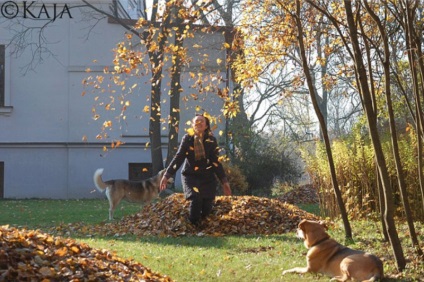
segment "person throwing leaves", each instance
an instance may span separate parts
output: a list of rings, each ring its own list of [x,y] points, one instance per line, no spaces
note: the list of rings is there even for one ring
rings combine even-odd
[[[201,220],[208,216],[211,213],[216,195],[217,180],[216,175],[221,182],[223,187],[224,196],[231,196],[231,189],[222,165],[218,160],[218,147],[216,139],[212,134],[210,127],[210,122],[208,118],[202,115],[197,115],[192,119],[193,134],[186,133],[183,137],[177,152],[167,168],[160,185],[160,191],[166,189],[168,179],[174,176],[184,162],[184,165],[181,172],[183,189],[185,198],[190,201],[189,219],[192,224],[198,226]]]

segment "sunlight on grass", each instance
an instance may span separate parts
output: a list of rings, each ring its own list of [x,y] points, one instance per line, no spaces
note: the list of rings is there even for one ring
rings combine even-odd
[[[121,257],[133,259],[140,262],[154,271],[165,274],[178,281],[291,281],[281,276],[282,271],[295,265],[299,266],[305,263],[302,253],[304,252],[302,242],[292,235],[264,236],[254,236],[198,237],[160,238],[151,237],[138,239],[134,238],[123,238],[110,240],[106,239],[78,239],[94,247],[113,249]],[[316,281],[312,275],[308,277],[304,277],[301,281]],[[299,253],[297,257],[292,257],[292,253]],[[291,279],[295,277],[299,278],[299,275],[290,275]],[[292,258],[287,261],[287,255]]]
[[[109,203],[106,199],[74,200],[60,200],[38,199],[27,199],[25,200],[0,200],[0,225],[24,226],[31,227],[53,226],[62,223],[82,222],[89,223],[98,223],[107,220],[108,216]],[[124,216],[138,212],[141,208],[141,205],[125,202],[121,202],[115,213],[115,217],[119,219]]]
[[[124,258],[131,258],[156,272],[166,275],[177,281],[248,281],[268,282],[279,281],[317,281],[317,277],[311,274],[300,275],[296,274],[281,275],[283,270],[299,266],[306,266],[305,256],[307,251],[304,247],[302,241],[295,237],[295,232],[289,234],[268,236],[262,235],[258,236],[190,237],[186,236],[174,238],[166,237],[146,237],[138,238],[131,234],[119,235],[113,237],[99,236],[76,237],[77,241],[88,243],[91,247],[109,250]],[[83,222],[85,226],[98,225],[107,222],[109,204],[106,199],[80,200],[0,200],[0,225],[9,225],[32,229],[37,228],[49,230],[47,227]],[[391,249],[388,243],[383,241],[380,224],[371,220],[351,221],[354,237],[354,242],[344,242],[344,232],[342,223],[337,221],[330,227],[329,234],[341,243],[355,249],[359,249],[374,253],[383,259],[386,273],[396,274],[396,268]],[[121,202],[115,214],[118,222],[124,216],[136,213],[141,209],[140,205]],[[406,254],[410,260],[415,259],[411,251],[407,228],[405,224],[399,224],[399,232]],[[387,281],[420,281],[415,279],[422,274],[423,269],[415,269],[423,266],[422,262],[418,262],[415,268],[409,268],[405,270],[402,277],[413,277],[409,279],[390,279]],[[416,222],[416,228],[420,242],[424,242],[424,225]],[[315,204],[302,207],[310,212],[320,212]],[[320,281],[328,281],[328,278],[320,277]]]

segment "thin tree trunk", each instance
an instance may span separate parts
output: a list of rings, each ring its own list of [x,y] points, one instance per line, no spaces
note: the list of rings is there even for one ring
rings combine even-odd
[[[173,65],[171,71],[171,84],[170,103],[170,107],[169,112],[170,118],[168,128],[169,128],[167,157],[165,166],[167,167],[176,153],[178,148],[179,133],[180,115],[180,94],[182,90],[181,84],[181,80],[182,56],[181,52],[183,48],[184,38],[182,35],[182,27],[178,24],[178,29],[175,35],[175,39],[174,44],[176,50],[176,54],[173,54]]]
[[[345,237],[348,239],[352,239],[352,232],[345,207],[343,202],[336,175],[334,161],[332,155],[332,151],[327,129],[324,117],[321,112],[319,106],[316,96],[315,89],[313,84],[312,79],[305,52],[305,48],[303,40],[303,29],[300,16],[300,1],[298,0],[296,2],[296,21],[298,32],[298,40],[303,69],[306,78],[311,99],[317,116],[320,124],[322,134],[324,139],[331,175],[333,187],[336,198],[340,211],[344,225],[345,231]]]
[[[363,61],[359,40],[357,34],[356,24],[352,9],[352,2],[349,0],[344,0],[345,9],[352,47],[354,51],[354,55],[355,69],[358,74],[361,92],[363,99],[365,111],[367,118],[369,130],[375,153],[379,172],[381,178],[383,190],[386,209],[385,210],[384,217],[390,242],[393,250],[395,259],[397,263],[397,267],[399,271],[404,271],[406,263],[403,251],[394,220],[394,211],[393,192],[391,187],[385,159],[376,123],[375,115],[372,106],[372,100],[367,80],[366,71]]]
[[[423,210],[424,212],[424,191],[423,158],[423,147],[422,143],[424,138],[423,132],[424,128],[423,112],[421,102],[422,104],[421,98],[424,79],[422,76],[424,75],[424,66],[423,62],[420,39],[415,30],[414,23],[418,2],[413,1],[413,2],[406,1],[406,30],[408,41],[407,39],[408,47],[408,57],[410,61],[410,67],[413,74],[416,118],[417,126],[416,125],[417,132],[417,151],[418,155],[417,162],[417,168],[420,189],[422,198]],[[421,82],[420,84],[417,72],[419,67],[421,78]]]
[[[413,247],[414,247],[418,255],[424,255],[420,247],[413,222],[412,215],[408,198],[406,185],[399,151],[397,134],[394,113],[392,104],[391,91],[390,59],[390,53],[387,34],[379,18],[371,9],[366,1],[363,1],[368,12],[376,23],[379,29],[382,39],[384,51],[384,58],[382,58],[382,63],[384,70],[385,83],[386,103],[388,110],[391,136],[393,153],[398,177],[398,181],[401,197],[410,234]]]

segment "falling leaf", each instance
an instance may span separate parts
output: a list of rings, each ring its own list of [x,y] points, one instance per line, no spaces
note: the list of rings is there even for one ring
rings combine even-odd
[[[195,135],[193,134],[195,133],[193,128],[189,128],[186,130],[187,134],[189,134],[191,136]]]
[[[194,191],[197,193],[199,193],[199,191],[197,187],[194,187],[193,190]]]

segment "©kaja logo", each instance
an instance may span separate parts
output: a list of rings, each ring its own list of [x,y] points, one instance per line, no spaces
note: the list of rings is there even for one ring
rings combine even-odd
[[[63,18],[64,16],[72,18],[69,6],[66,4],[51,4],[37,3],[37,1],[26,1],[18,2],[12,1],[8,1],[0,4],[0,12],[2,17],[10,19],[21,16],[24,18],[34,19],[38,19],[55,20],[58,18]]]

